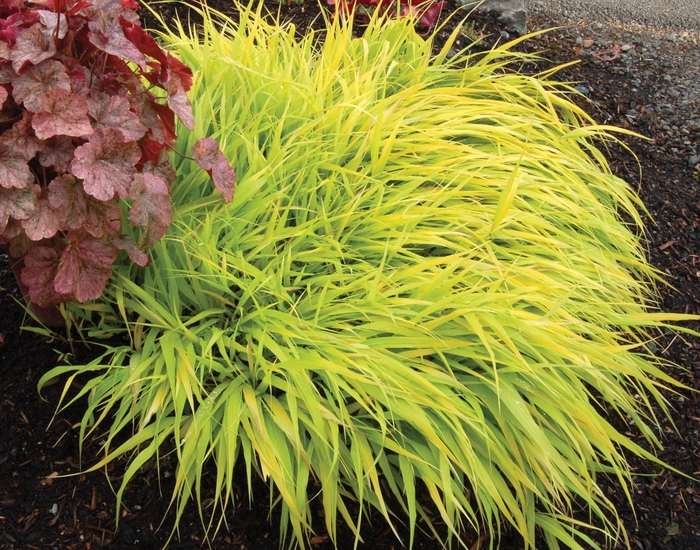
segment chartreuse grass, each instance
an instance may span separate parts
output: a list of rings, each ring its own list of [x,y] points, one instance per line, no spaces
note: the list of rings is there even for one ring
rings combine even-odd
[[[417,524],[445,523],[452,544],[468,529],[484,532],[495,545],[504,521],[521,533],[530,549],[539,530],[551,548],[596,546],[582,531],[590,519],[611,543],[627,540],[614,507],[597,483],[603,473],[614,476],[627,491],[631,475],[621,450],[652,457],[609,423],[601,409],[633,421],[651,444],[658,445],[652,404],[667,412],[660,386],[677,384],[640,351],[654,329],[681,317],[650,312],[656,273],[646,262],[638,234],[640,203],[624,182],[612,175],[601,152],[591,144],[608,130],[592,124],[546,75],[534,78],[503,70],[516,56],[503,47],[480,57],[461,54],[447,62],[445,52],[431,60],[431,48],[406,21],[374,21],[359,40],[344,23],[333,23],[320,42],[310,36],[296,43],[293,29],[271,26],[243,7],[239,25],[224,20],[222,32],[208,12],[199,36],[179,29],[167,38],[173,51],[197,73],[191,95],[198,125],[191,134],[182,129],[177,148],[184,152],[204,134],[216,137],[237,169],[238,183],[233,203],[224,206],[192,161],[176,156],[175,224],[153,250],[151,267],[143,271],[128,262],[115,269],[112,289],[93,309],[100,313],[91,337],[122,336],[129,340],[88,365],[55,368],[41,382],[61,374],[95,373],[80,393],[89,397],[80,435],[101,434],[106,442],[100,467],[125,454],[132,457],[117,497],[146,461],[172,451],[178,464],[172,503],[179,518],[188,502],[212,498],[219,513],[231,508],[236,497],[236,464],[271,483],[271,503],[281,508],[283,538],[305,544],[312,531],[311,498],[322,501],[327,532],[334,538],[339,516],[358,534],[370,508],[377,510],[393,525],[406,520],[412,542]],[[212,464],[213,493],[202,491],[204,464]],[[430,495],[434,512],[428,515],[415,497],[419,491]],[[220,514],[201,514],[206,526],[220,528]],[[591,512],[583,521],[572,516],[581,503]]]

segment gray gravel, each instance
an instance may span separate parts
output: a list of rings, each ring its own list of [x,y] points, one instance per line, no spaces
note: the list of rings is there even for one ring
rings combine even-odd
[[[575,37],[579,56],[582,60],[604,65],[624,78],[631,92],[644,91],[640,103],[626,115],[631,123],[641,113],[650,120],[655,134],[649,136],[671,155],[684,159],[688,166],[700,170],[700,0],[526,0],[530,30],[563,26],[564,30],[553,32]]]
[[[632,126],[636,117],[645,116],[653,135],[648,136],[670,155],[683,159],[690,167],[700,171],[700,0],[457,0],[463,4],[481,3],[484,8],[494,10],[502,14],[501,19],[519,34],[544,28],[565,27],[557,32],[564,41],[575,36],[575,49],[572,53],[572,60],[579,56],[583,61],[606,65],[606,69],[625,79],[624,86],[641,100],[625,115]],[[588,96],[590,91],[584,82],[576,87]]]
[[[673,29],[681,31],[700,32],[700,0],[525,0],[526,7],[532,13],[576,19],[592,20],[608,23],[623,22],[628,24],[632,23],[650,28],[661,29]]]

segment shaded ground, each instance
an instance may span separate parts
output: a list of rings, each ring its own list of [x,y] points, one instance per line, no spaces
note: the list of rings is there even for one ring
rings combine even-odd
[[[53,416],[62,384],[47,387],[41,400],[36,391],[36,384],[42,373],[59,362],[59,353],[71,353],[63,341],[48,341],[30,332],[20,332],[24,313],[16,301],[21,296],[5,260],[0,263],[0,392],[0,548],[159,548],[171,534],[172,515],[167,515],[167,498],[170,494],[172,465],[167,457],[161,461],[160,485],[154,464],[147,464],[137,482],[126,491],[119,529],[115,528],[115,498],[105,473],[79,474],[77,432],[70,427],[81,417],[80,405]],[[629,128],[656,139],[652,143],[630,138],[627,143],[640,160],[644,175],[640,193],[657,225],[649,224],[648,252],[652,263],[665,273],[675,289],[663,288],[661,307],[666,311],[700,313],[700,166],[693,170],[682,149],[671,147],[653,118],[640,110],[645,98],[656,92],[661,75],[652,65],[642,83],[633,88],[615,61],[588,60],[559,74],[564,80],[585,82],[593,101],[583,103],[597,120]],[[700,550],[700,484],[634,458],[629,461],[636,474],[633,495],[639,521],[638,525],[618,484],[604,481],[605,490],[616,503],[630,534],[631,546],[638,549]],[[662,425],[665,449],[658,456],[680,471],[700,476],[700,414],[697,395],[689,392],[670,396],[677,432],[667,422]],[[277,549],[278,545],[278,517],[270,510],[265,487],[259,486],[258,498],[249,508],[244,494],[242,503],[213,542],[213,548]],[[696,390],[700,384],[700,339],[682,339],[668,333],[657,341],[658,355],[681,364],[686,370],[674,372],[674,376]],[[549,58],[562,63],[577,57],[576,32],[539,37],[524,47],[535,50],[546,50]],[[198,548],[205,536],[196,510],[190,506],[169,548]],[[401,546],[384,522],[379,519],[363,531],[367,543],[360,548],[390,550]],[[614,171],[635,186],[639,181],[636,161],[630,152],[615,146],[608,151]],[[301,31],[318,16],[318,6],[310,2],[281,7],[283,17],[292,19]],[[487,34],[486,47],[501,37],[503,29],[494,16],[476,15],[473,30]],[[83,468],[95,463],[100,441],[98,437],[84,449]],[[441,548],[430,536],[418,534],[414,548],[434,549]],[[315,549],[332,548],[319,520],[319,534],[312,542]],[[523,548],[517,536],[507,533],[500,547],[504,550]],[[340,549],[352,548],[352,536],[342,525],[338,535]],[[118,483],[125,464],[121,462],[111,465],[107,474],[113,483]],[[471,549],[489,543],[465,532],[464,541]],[[93,351],[76,347],[73,362],[87,361]],[[700,129],[695,126],[684,139],[697,149]],[[223,8],[229,3],[218,0],[211,5]],[[628,434],[638,439],[632,427]],[[660,474],[650,478],[643,473]],[[169,19],[174,13],[162,12]]]

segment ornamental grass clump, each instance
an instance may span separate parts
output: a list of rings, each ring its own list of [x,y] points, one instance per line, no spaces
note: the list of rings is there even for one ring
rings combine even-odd
[[[392,524],[408,522],[411,546],[417,525],[433,530],[433,521],[446,525],[447,542],[465,541],[470,530],[485,534],[494,546],[505,522],[520,532],[531,549],[539,531],[551,548],[596,546],[585,532],[589,518],[611,543],[627,540],[616,510],[597,482],[603,474],[615,477],[627,492],[631,477],[622,450],[654,458],[615,427],[601,411],[634,424],[656,446],[654,406],[667,413],[660,387],[676,384],[643,349],[654,329],[681,317],[652,312],[655,274],[640,244],[639,200],[623,181],[613,175],[593,142],[607,137],[608,129],[594,124],[546,74],[535,78],[507,71],[508,64],[523,57],[503,46],[478,57],[462,54],[447,60],[452,39],[437,57],[408,21],[372,21],[362,38],[354,38],[349,24],[336,20],[320,43],[311,35],[296,43],[294,28],[271,26],[244,7],[238,24],[206,13],[199,36],[180,28],[167,38],[175,55],[195,71],[191,94],[196,123],[192,132],[180,128],[176,149],[186,151],[204,135],[217,138],[239,179],[230,205],[211,197],[211,183],[191,160],[177,156],[172,229],[152,247],[150,268],[120,263],[101,302],[72,311],[92,323],[91,337],[122,336],[125,340],[88,365],[55,368],[43,378],[93,373],[79,394],[89,397],[80,436],[104,438],[104,456],[95,469],[125,455],[130,458],[117,499],[145,462],[171,451],[177,464],[172,502],[178,521],[189,501],[195,500],[206,526],[216,529],[239,495],[236,464],[244,463],[248,486],[257,475],[271,484],[271,504],[281,507],[281,538],[305,546],[314,528],[310,500],[319,499],[327,531],[335,541],[339,516],[357,535],[372,508]],[[203,490],[204,468],[213,465],[213,493]],[[416,497],[429,494],[433,512],[427,513]],[[583,503],[591,514],[573,520],[573,510]],[[215,505],[204,514],[203,502],[210,497]]]

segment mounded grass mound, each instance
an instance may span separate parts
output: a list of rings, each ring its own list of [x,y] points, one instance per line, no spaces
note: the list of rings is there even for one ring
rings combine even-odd
[[[222,512],[234,502],[234,465],[244,460],[248,474],[269,480],[282,513],[282,536],[305,543],[311,530],[310,498],[322,499],[328,533],[335,537],[338,516],[358,532],[364,516],[350,514],[350,500],[378,510],[390,521],[409,521],[412,535],[419,519],[431,522],[415,498],[422,483],[453,540],[466,528],[497,538],[502,520],[513,525],[532,547],[538,528],[553,549],[560,543],[575,549],[595,545],[572,515],[573,500],[588,505],[592,520],[613,540],[625,538],[614,508],[596,482],[602,473],[612,474],[626,487],[631,477],[620,449],[650,456],[608,422],[601,409],[632,421],[655,445],[653,403],[666,411],[659,384],[674,384],[641,349],[650,331],[675,317],[649,312],[655,276],[640,247],[638,200],[625,183],[611,174],[602,153],[591,144],[607,135],[566,98],[564,86],[505,70],[516,57],[504,47],[480,56],[441,54],[431,59],[431,48],[406,21],[374,21],[359,40],[347,24],[333,23],[320,41],[310,36],[296,43],[293,29],[271,26],[243,7],[240,24],[215,22],[207,12],[203,33],[192,36],[182,29],[167,38],[174,52],[197,73],[191,95],[199,127],[189,134],[182,127],[177,149],[186,152],[199,137],[214,135],[236,167],[238,182],[233,204],[212,200],[210,183],[188,159],[176,156],[175,220],[167,236],[154,247],[151,266],[144,270],[125,262],[115,269],[112,288],[102,301],[72,313],[93,320],[92,337],[128,336],[129,345],[111,348],[91,365],[56,368],[43,378],[94,371],[81,435],[107,432],[103,465],[119,456],[134,453],[123,483],[128,483],[147,460],[173,448],[178,464],[173,502],[179,517],[188,501],[211,497]],[[203,464],[215,463],[215,494],[201,493]],[[125,428],[134,432],[123,444],[114,441]],[[401,509],[388,509],[389,496]]]

